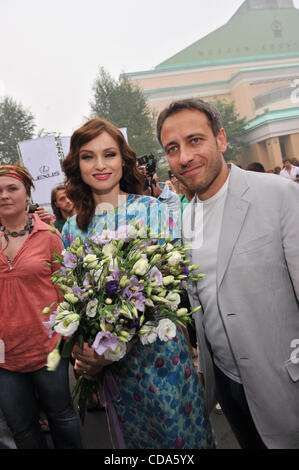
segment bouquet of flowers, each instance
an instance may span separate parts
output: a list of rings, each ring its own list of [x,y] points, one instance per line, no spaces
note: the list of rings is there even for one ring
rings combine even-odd
[[[55,260],[62,267],[52,276],[52,282],[57,285],[63,297],[63,301],[58,304],[49,321],[44,323],[46,327],[58,333],[64,338],[63,347],[59,347],[60,339],[55,349],[48,355],[48,370],[55,370],[61,357],[69,357],[76,342],[83,349],[84,343],[88,343],[99,355],[104,355],[105,359],[117,362],[126,355],[128,342],[140,340],[143,345],[155,342],[158,338],[162,341],[170,341],[176,334],[176,325],[182,325],[192,321],[191,316],[199,307],[189,312],[186,308],[179,308],[181,301],[182,283],[184,279],[196,280],[204,274],[195,274],[198,266],[190,266],[185,254],[187,249],[178,243],[174,244],[165,239],[163,245],[158,238],[150,238],[150,231],[138,224],[120,227],[117,231],[104,230],[100,235],[94,235],[85,242],[78,238],[61,255],[55,252]],[[79,409],[84,417],[87,399],[94,393],[98,393],[99,383],[103,378],[101,374],[94,377],[94,381],[88,380],[81,376],[74,385],[74,395],[79,397]],[[43,310],[45,314],[53,310],[53,304]]]

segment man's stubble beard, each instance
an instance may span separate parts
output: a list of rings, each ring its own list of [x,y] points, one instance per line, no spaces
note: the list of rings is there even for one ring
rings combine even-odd
[[[194,183],[194,185],[189,181],[185,179],[180,175],[175,175],[179,181],[185,185],[188,189],[195,193],[199,196],[207,191],[217,178],[221,172],[223,163],[222,153],[219,150],[218,145],[216,140],[217,150],[217,158],[213,160],[212,166],[208,168],[208,170],[203,180],[198,184]]]

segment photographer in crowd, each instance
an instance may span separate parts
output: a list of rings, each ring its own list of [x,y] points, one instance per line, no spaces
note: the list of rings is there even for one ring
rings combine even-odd
[[[151,153],[149,156],[145,155],[138,157],[138,169],[141,174],[145,177],[145,184],[144,188],[145,194],[150,195],[158,199],[162,203],[167,205],[170,217],[172,217],[175,223],[179,226],[181,226],[181,202],[179,196],[173,191],[169,188],[168,184],[159,182],[159,178],[156,172],[156,159]]]
[[[292,165],[290,159],[286,158],[283,161],[284,166],[280,173],[280,176],[282,176],[286,178],[293,180],[291,181],[299,182],[299,167]]]

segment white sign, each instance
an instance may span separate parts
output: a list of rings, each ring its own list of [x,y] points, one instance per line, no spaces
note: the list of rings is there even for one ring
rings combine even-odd
[[[38,139],[23,141],[18,144],[23,163],[31,174],[33,178],[35,188],[32,192],[32,201],[41,205],[50,204],[51,200],[51,191],[56,185],[60,184],[64,180],[64,176],[62,172],[54,136],[46,136]]]
[[[62,137],[60,138],[62,149],[63,149],[64,157],[66,157],[70,150],[70,145],[71,137],[67,136],[69,137]]]
[[[122,133],[127,143],[128,143],[127,128],[119,128],[119,129]]]

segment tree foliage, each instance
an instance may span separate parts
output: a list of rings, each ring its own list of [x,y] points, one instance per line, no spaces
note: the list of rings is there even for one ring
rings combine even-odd
[[[24,108],[21,103],[17,103],[12,97],[4,97],[2,101],[0,101],[0,163],[7,163],[12,164],[16,163],[19,158],[17,146],[19,142],[33,138],[35,126],[34,117],[32,113]]]
[[[119,128],[127,128],[128,140],[129,144],[138,156],[151,153],[155,154],[158,150],[159,146],[155,136],[154,123],[154,116],[147,103],[144,95],[142,89],[130,82],[126,76],[122,76],[116,81],[105,69],[101,67],[93,88],[94,95],[90,103],[91,112],[90,117],[97,117],[105,119],[109,121]]]
[[[241,136],[244,131],[244,127],[246,123],[246,118],[240,118],[235,108],[235,103],[233,102],[228,103],[228,102],[217,99],[211,103],[218,109],[221,114],[223,123],[223,128],[225,129],[227,136],[227,143],[228,141],[227,149],[224,155],[226,161],[233,160],[237,160],[238,156],[242,154],[247,147],[247,144],[242,143]]]

